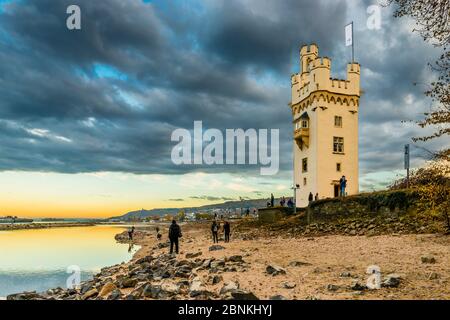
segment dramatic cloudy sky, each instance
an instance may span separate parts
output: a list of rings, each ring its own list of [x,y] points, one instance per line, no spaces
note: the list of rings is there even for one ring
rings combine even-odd
[[[350,21],[355,23],[355,57],[362,66],[362,96],[360,105],[360,186],[362,190],[380,189],[402,171],[402,147],[413,136],[425,132],[405,120],[419,119],[431,104],[422,94],[431,78],[427,65],[439,53],[412,31],[411,21],[392,19],[392,8],[381,8],[381,29],[375,30],[367,28],[367,8],[377,1],[223,0],[151,0],[0,0],[0,215],[11,213],[22,215],[108,216],[137,208],[184,206],[247,197],[288,194],[291,181],[291,115],[287,104],[290,99],[290,74],[298,71],[298,50],[301,44],[317,42],[321,54],[332,58],[334,76],[344,78],[351,51],[344,44],[344,25]],[[205,128],[280,129],[280,173],[271,177],[261,177],[256,166],[175,166],[169,157],[172,149],[171,132],[177,128],[193,129],[193,120],[202,120]],[[66,8],[71,4],[79,5],[82,12],[82,31],[69,31],[66,27]],[[428,154],[418,145],[412,147],[412,165],[419,166]],[[437,141],[424,146],[433,150],[441,147],[445,141]]]

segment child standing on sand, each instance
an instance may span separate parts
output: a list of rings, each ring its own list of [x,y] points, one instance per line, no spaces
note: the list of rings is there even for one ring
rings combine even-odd
[[[212,224],[211,229],[213,237],[213,243],[218,243],[218,235],[219,227],[216,221],[214,220]]]
[[[158,231],[160,230],[159,227],[156,227],[156,234],[157,232],[156,236],[158,241],[160,241],[162,237],[161,233]]]

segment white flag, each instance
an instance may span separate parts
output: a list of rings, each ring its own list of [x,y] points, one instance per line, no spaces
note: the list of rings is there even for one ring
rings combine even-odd
[[[353,23],[351,23],[345,26],[345,46],[352,46],[353,44]]]

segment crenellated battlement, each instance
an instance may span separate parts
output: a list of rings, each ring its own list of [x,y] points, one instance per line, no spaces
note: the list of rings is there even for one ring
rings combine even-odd
[[[291,76],[292,96],[291,104],[295,104],[307,98],[312,93],[316,91],[326,91],[332,93],[359,96],[360,94],[359,88],[360,76],[360,64],[352,62],[347,65],[347,79],[336,79],[331,77],[331,59],[327,57],[320,57],[318,47],[315,43],[310,45],[303,45],[300,50],[300,72]]]
[[[317,44],[313,43],[309,45],[302,45],[300,52],[301,56],[304,56],[308,54],[312,54],[318,56],[318,48]]]
[[[316,59],[309,63],[309,70],[311,71],[317,68],[326,68],[331,69],[331,59],[330,59],[327,57],[317,57]]]

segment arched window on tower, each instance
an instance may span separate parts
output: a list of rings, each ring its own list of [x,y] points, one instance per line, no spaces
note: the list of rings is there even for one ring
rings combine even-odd
[[[300,125],[302,129],[308,129],[309,127],[309,116],[307,112],[305,112],[301,115],[300,120]]]

